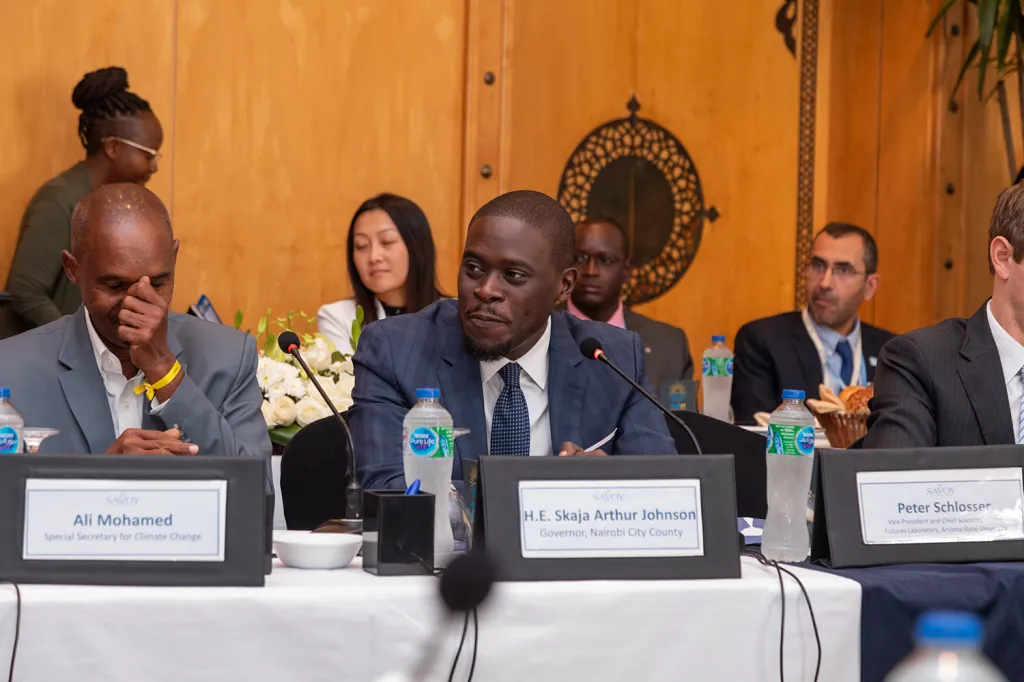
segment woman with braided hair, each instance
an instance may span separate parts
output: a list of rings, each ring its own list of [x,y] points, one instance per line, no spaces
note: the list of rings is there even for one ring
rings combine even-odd
[[[82,305],[79,290],[65,277],[61,262],[61,252],[70,248],[70,225],[72,213],[79,200],[94,188],[111,183],[130,182],[144,185],[156,170],[164,132],[146,100],[129,91],[127,71],[120,67],[107,67],[85,75],[72,92],[72,102],[81,112],[78,122],[78,134],[86,154],[85,159],[44,184],[29,201],[20,226],[19,237],[6,288],[12,302],[0,313],[0,339],[49,323],[76,310]]]

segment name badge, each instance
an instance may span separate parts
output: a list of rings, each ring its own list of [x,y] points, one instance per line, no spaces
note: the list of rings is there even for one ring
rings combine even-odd
[[[704,546],[700,479],[679,479],[675,480],[636,480],[520,481],[518,486],[521,521],[521,555],[524,559],[533,558],[687,557],[704,555]]]
[[[167,561],[223,562],[225,558],[226,480],[168,481],[68,479],[30,479],[25,480],[24,560]]]
[[[1006,541],[1024,539],[1024,491],[1021,467],[942,470],[860,472],[856,473],[863,541],[867,545]]]

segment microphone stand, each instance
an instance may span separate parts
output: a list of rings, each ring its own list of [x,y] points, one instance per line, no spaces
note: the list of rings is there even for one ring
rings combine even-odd
[[[702,449],[695,435],[687,424],[683,420],[661,404],[658,400],[640,384],[634,380],[609,360],[602,349],[597,349],[593,356],[593,358],[602,362],[609,367],[658,408],[663,413],[684,429],[693,443],[699,457],[703,454]]]
[[[294,357],[324,400],[344,432],[347,442],[349,455],[346,467],[349,480],[345,494],[345,520],[357,520],[362,519],[362,490],[357,480],[354,445],[350,430],[347,424],[323,389],[316,377],[301,356],[297,343],[290,343],[283,350]]]

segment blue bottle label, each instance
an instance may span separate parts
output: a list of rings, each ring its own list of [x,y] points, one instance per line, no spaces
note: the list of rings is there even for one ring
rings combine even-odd
[[[17,431],[13,428],[9,426],[0,427],[0,454],[13,454],[20,453],[20,442]]]
[[[449,427],[419,427],[411,432],[408,438],[410,451],[414,454],[420,456],[441,458],[453,456],[453,429]]]

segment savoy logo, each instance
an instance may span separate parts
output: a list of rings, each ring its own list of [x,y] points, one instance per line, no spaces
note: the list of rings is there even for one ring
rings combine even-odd
[[[622,493],[609,490],[593,493],[593,498],[598,501],[603,502],[621,501],[623,497]]]
[[[950,486],[941,484],[936,486],[927,488],[926,490],[929,495],[946,497],[951,496],[955,493],[955,489]]]
[[[138,496],[128,495],[124,493],[120,493],[115,495],[109,495],[105,498],[108,505],[119,506],[133,506],[138,505],[140,499]]]

